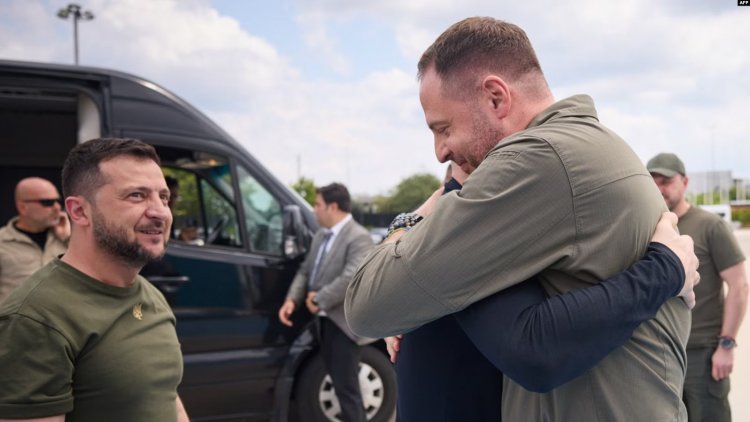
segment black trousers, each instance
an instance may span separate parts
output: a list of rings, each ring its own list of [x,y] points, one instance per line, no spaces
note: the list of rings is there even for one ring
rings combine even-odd
[[[353,341],[334,323],[326,317],[319,317],[321,351],[326,368],[332,379],[335,392],[341,407],[341,418],[343,422],[365,422],[366,418],[358,378],[360,355],[360,347]]]
[[[728,398],[730,387],[730,381],[728,377],[716,382],[712,377],[712,356],[716,349],[715,347],[693,348],[687,349],[687,368],[683,391],[683,399],[687,409],[689,422],[732,422],[731,410]]]

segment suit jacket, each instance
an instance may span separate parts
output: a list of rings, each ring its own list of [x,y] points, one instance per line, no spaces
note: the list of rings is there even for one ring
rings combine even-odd
[[[376,341],[374,339],[357,336],[351,330],[346,322],[343,306],[347,288],[351,279],[359,265],[374,245],[368,231],[354,220],[350,220],[343,227],[334,240],[327,253],[320,264],[314,286],[308,286],[308,281],[313,269],[317,255],[323,243],[326,230],[322,229],[317,232],[313,239],[310,251],[296,274],[287,294],[287,298],[292,299],[298,307],[303,306],[307,291],[317,291],[316,301],[329,318],[349,337],[360,345]]]

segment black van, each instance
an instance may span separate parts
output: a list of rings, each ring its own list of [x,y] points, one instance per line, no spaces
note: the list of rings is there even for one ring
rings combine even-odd
[[[304,257],[317,224],[309,206],[295,193],[285,186],[224,131],[188,103],[154,83],[132,75],[105,69],[0,60],[0,225],[15,215],[12,198],[16,181],[27,176],[45,177],[60,187],[60,173],[65,156],[76,143],[98,137],[134,137],[154,145],[162,160],[164,173],[178,181],[181,200],[173,207],[175,240],[171,241],[162,264],[148,267],[146,277],[165,294],[178,320],[177,330],[183,350],[185,370],[179,393],[193,421],[222,421],[287,420],[316,421],[337,420],[338,403],[320,359],[310,315],[298,315],[292,329],[278,323],[277,313],[296,269]],[[386,355],[383,342],[366,347],[361,361],[360,380],[369,421],[386,421],[393,415],[396,397],[395,375]]]

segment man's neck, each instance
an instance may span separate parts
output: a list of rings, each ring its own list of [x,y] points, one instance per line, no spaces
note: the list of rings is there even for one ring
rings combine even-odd
[[[339,212],[335,217],[331,225],[331,226],[327,228],[330,229],[334,227],[351,214],[344,212]]]
[[[514,96],[515,107],[518,109],[517,120],[510,134],[527,129],[531,122],[545,110],[555,103],[554,97],[547,86],[543,76],[534,74],[527,77],[532,78],[526,86],[527,91],[531,87],[537,87],[531,91],[519,92]]]
[[[690,208],[691,206],[689,202],[688,202],[683,198],[678,204],[672,211],[676,214],[678,218],[680,218],[685,215]]]
[[[28,233],[34,233],[34,234],[48,231],[48,227],[40,227],[36,225],[32,224],[23,218],[19,218],[14,224],[15,228]]]
[[[71,238],[69,248],[60,260],[102,283],[118,287],[124,288],[132,286],[141,268],[132,266],[125,263],[121,260],[108,254],[103,252],[96,247],[83,248]]]

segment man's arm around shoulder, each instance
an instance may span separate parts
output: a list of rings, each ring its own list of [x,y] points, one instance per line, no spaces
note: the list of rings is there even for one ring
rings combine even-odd
[[[437,200],[433,212],[394,243],[380,245],[368,256],[353,278],[347,293],[345,309],[350,326],[355,333],[370,337],[383,337],[407,332],[447,314],[456,312],[485,297],[525,280],[558,262],[569,253],[567,246],[574,242],[576,229],[569,179],[556,151],[544,142],[529,141],[523,145],[523,153],[506,154],[502,151],[489,155],[467,180],[459,195],[453,191]]]

